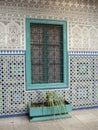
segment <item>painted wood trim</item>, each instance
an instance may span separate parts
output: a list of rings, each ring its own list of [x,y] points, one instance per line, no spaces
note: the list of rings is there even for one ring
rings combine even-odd
[[[69,80],[68,75],[68,58],[67,43],[67,22],[65,21],[56,20],[40,19],[35,19],[27,18],[26,21],[26,86],[27,90],[46,89],[53,89],[64,88],[68,88],[68,78]],[[30,44],[30,23],[34,23],[47,24],[62,25],[63,27],[63,50],[64,48],[63,55],[64,58],[63,63],[63,79],[64,77],[63,81],[65,82],[61,83],[48,83],[36,84],[32,84],[32,80],[30,79],[32,79],[31,75],[32,77],[31,72],[31,51],[30,47],[31,49]]]

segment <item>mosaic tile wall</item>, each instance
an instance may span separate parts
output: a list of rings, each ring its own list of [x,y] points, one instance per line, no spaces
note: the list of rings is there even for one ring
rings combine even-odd
[[[29,101],[38,102],[44,100],[46,91],[26,91],[25,84],[25,51],[5,51],[5,54],[3,50],[0,55],[0,114],[3,115],[7,114],[12,114],[27,113],[27,105],[31,102]],[[56,90],[59,94],[61,94],[63,98],[65,98],[70,102],[72,103],[74,109],[75,108],[79,108],[97,106],[98,104],[98,57],[98,53],[86,52],[84,53],[82,52],[79,54],[75,52],[69,52],[70,72],[70,87],[69,89],[65,91],[64,89]]]
[[[69,89],[65,90],[64,89],[54,90],[61,94],[63,98],[65,98],[72,103],[74,109],[77,108],[91,107],[98,106],[98,1],[96,0],[56,0],[0,0],[0,116],[5,115],[17,114],[24,113],[28,112],[27,106],[30,101],[37,102],[44,100],[46,91],[26,91],[25,80],[25,18],[35,18],[48,19],[63,20],[67,20],[68,26],[68,42],[69,64]]]
[[[84,54],[86,55],[82,54],[82,55],[76,54],[72,55],[71,53],[70,58],[70,91],[69,96],[70,94],[70,100],[75,108],[84,107],[95,105],[98,105],[98,100],[97,95],[98,95],[97,91],[98,93],[98,87],[94,84],[97,84],[98,80],[98,72],[97,74],[98,66],[97,64],[98,60],[98,54],[95,55],[90,53],[88,54]],[[95,93],[96,90],[96,95]]]

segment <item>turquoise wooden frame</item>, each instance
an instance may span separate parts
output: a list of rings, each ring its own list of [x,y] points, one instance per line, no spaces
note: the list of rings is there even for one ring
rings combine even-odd
[[[42,19],[38,19],[26,18],[26,86],[27,90],[43,89],[53,89],[64,88],[68,88],[68,78],[69,80],[68,75],[68,58],[67,43],[67,23],[66,21],[54,20]],[[63,79],[64,77],[63,81],[65,82],[59,83],[48,83],[36,84],[32,84],[31,73],[31,51],[30,47],[31,49],[30,44],[30,24],[32,23],[48,24],[57,25],[62,25],[63,29],[63,50],[64,48],[63,55],[64,59],[63,64]]]
[[[54,119],[66,118],[70,118],[72,116],[68,113],[72,111],[72,104],[71,104],[67,102],[68,103],[63,106],[56,106],[57,105],[53,106],[47,106],[41,107],[43,106],[37,107],[33,106],[35,107],[29,107],[29,112],[30,122],[35,121],[49,120]],[[61,114],[59,113],[58,108],[59,107],[61,110]],[[53,109],[54,112],[52,112]]]

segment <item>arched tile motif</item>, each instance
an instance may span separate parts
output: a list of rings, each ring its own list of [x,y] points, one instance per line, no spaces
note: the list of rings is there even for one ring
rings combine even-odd
[[[10,22],[12,23],[8,23],[7,26],[7,44],[11,46],[21,46],[21,32],[20,28],[18,24],[14,22]]]
[[[82,45],[83,43],[83,48],[87,50],[89,49],[89,39],[88,28],[87,27],[83,27],[82,32],[82,43],[83,41]]]
[[[6,44],[6,30],[5,26],[1,21],[0,24],[0,47],[7,45]]]
[[[94,49],[95,51],[98,47],[98,42],[97,35],[98,33],[96,28],[92,27],[92,29],[91,27],[89,31],[90,41],[90,48]]]
[[[79,27],[79,25],[78,27],[77,25],[73,27],[72,32],[72,48],[74,48],[74,46],[78,49],[82,47],[82,41],[81,43],[82,39],[81,30]]]
[[[76,23],[69,23],[69,32],[70,30],[69,35],[69,50],[82,51],[98,51],[98,43],[97,45],[98,39],[98,27],[96,26],[91,25],[77,24],[76,26]]]

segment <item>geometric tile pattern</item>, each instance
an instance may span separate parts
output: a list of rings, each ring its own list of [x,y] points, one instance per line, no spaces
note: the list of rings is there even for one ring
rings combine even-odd
[[[87,107],[87,106],[98,105],[98,97],[97,99],[98,91],[98,86],[96,85],[95,85],[98,81],[98,75],[96,74],[98,69],[98,64],[97,66],[98,59],[98,55],[96,56],[97,55],[93,56],[95,55],[88,56],[84,55],[86,56],[80,55],[82,56],[76,55],[72,55],[74,56],[70,56],[70,94],[69,92],[70,96],[70,100],[72,103],[74,108]]]
[[[17,56],[15,55],[9,55],[11,56],[7,55],[1,55],[0,58],[0,85],[5,86],[9,86],[7,87],[14,86],[23,86],[24,84],[24,58],[26,57],[18,55]]]
[[[70,66],[71,64],[70,69],[71,74],[70,74],[72,79],[76,81],[89,81],[93,79],[93,74],[94,76],[93,72],[93,68],[94,62],[92,57],[86,56],[82,57],[84,56],[72,56],[70,59]]]
[[[19,87],[21,88],[14,87],[13,89],[12,87],[8,88],[7,87],[4,89],[7,89],[3,91],[3,105],[4,103],[3,109],[3,113],[8,114],[14,113],[15,114],[20,113],[24,113],[26,110],[26,104],[25,106],[26,102],[25,104],[26,94],[24,92],[23,88]]]
[[[93,82],[87,81],[89,82],[85,82],[81,81],[83,82],[75,81],[77,82],[73,82],[71,87],[70,90],[71,91],[70,95],[70,99],[72,104],[74,108],[86,107],[94,105],[93,104],[94,95],[93,91],[94,89]]]
[[[1,115],[12,114],[26,113],[28,109],[27,110],[27,106],[31,101],[35,102],[39,102],[43,100],[45,100],[45,93],[48,91],[27,91],[26,93],[25,82],[25,75],[24,77],[25,71],[25,53],[21,51],[2,51],[4,50],[0,51],[0,86],[1,84],[0,91],[0,113]],[[65,96],[65,90],[54,90],[57,91],[59,95],[60,94],[61,94],[63,99]]]
[[[94,89],[92,93],[94,96],[94,104],[97,104],[98,106],[98,81],[97,79],[94,83]]]
[[[0,84],[2,87],[2,96],[3,108],[2,112],[6,114],[17,113],[23,113],[26,109],[24,103],[25,105],[24,101],[25,102],[26,95],[24,88],[24,72],[25,60],[25,56],[20,54],[16,55],[17,54],[13,55],[6,55],[2,54],[1,56],[0,54]]]
[[[2,86],[0,84],[0,115],[2,112]]]
[[[20,54],[23,52],[16,54],[17,52],[14,51],[15,54],[11,54],[11,50],[9,55],[5,54],[4,54],[4,50],[3,53],[0,54],[0,115],[26,113],[27,113],[28,109],[27,108],[28,104],[32,101],[33,102],[38,102],[45,101],[46,92],[49,91],[55,91],[62,96],[63,99],[66,99],[73,104],[73,108],[80,108],[92,106],[97,106],[98,104],[98,58],[98,54],[96,53],[89,55],[82,52],[80,56],[79,53],[74,52],[70,54],[69,55],[69,65],[70,73],[69,77],[70,81],[70,88],[66,90],[64,89],[50,90],[46,90],[26,91],[25,80],[25,52],[24,54]],[[5,52],[6,54],[7,52],[7,51]]]

